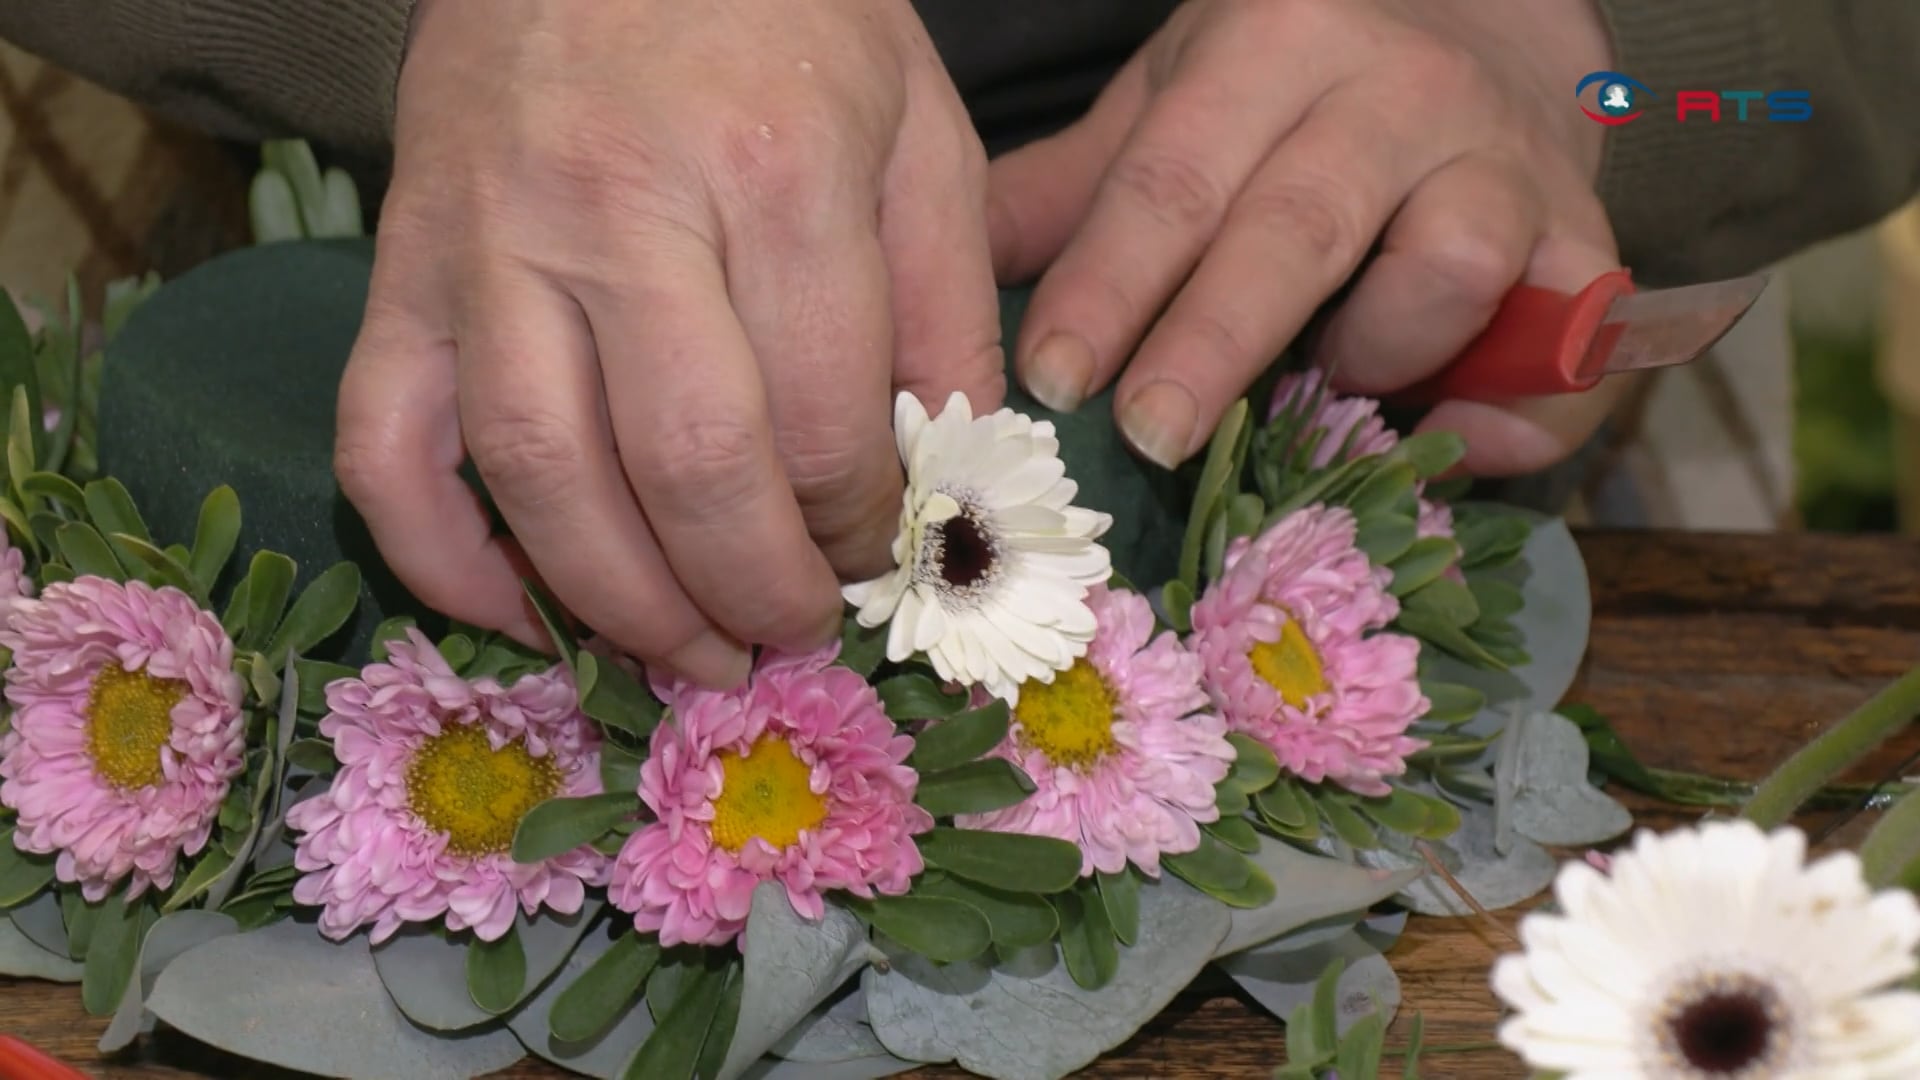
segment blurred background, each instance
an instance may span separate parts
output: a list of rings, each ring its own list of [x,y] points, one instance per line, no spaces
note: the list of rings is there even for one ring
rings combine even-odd
[[[1752,531],[1787,529],[1920,532],[1920,209],[1775,267],[1772,285],[1748,318],[1701,363],[1643,378],[1595,455],[1568,515],[1577,522],[1605,526]],[[252,242],[247,191],[261,160],[256,149],[224,146],[159,121],[114,96],[0,44],[0,287],[63,311],[68,273],[73,273],[85,311],[100,311],[107,282],[153,271],[168,279],[221,252]]]

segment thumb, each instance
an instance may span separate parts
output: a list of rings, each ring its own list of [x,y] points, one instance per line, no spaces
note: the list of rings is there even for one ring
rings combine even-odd
[[[994,271],[1001,285],[1018,285],[1033,281],[1060,252],[1077,229],[1109,163],[1123,143],[1145,101],[1147,92],[1145,67],[1138,57],[1124,66],[1083,118],[1056,134],[1028,144],[999,157],[989,165],[987,219]]]

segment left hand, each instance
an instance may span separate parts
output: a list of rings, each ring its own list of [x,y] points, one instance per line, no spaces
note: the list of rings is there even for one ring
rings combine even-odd
[[[1222,415],[1380,244],[1315,346],[1315,362],[1336,367],[1336,384],[1354,393],[1387,394],[1434,374],[1470,343],[1517,281],[1574,292],[1619,261],[1595,186],[1605,129],[1585,118],[1568,93],[1581,74],[1610,66],[1611,50],[1593,0],[1189,0],[1123,69],[1080,123],[992,163],[989,208],[996,268],[1002,281],[1028,280],[1045,267],[1017,342],[1016,369],[1031,393],[1052,408],[1070,411],[1121,373],[1115,401],[1121,430],[1145,457],[1171,468],[1201,450]],[[1468,441],[1467,471],[1505,476],[1539,469],[1570,455],[1601,422],[1624,381],[1614,377],[1590,393],[1498,403],[1440,402],[1420,426],[1457,431]]]

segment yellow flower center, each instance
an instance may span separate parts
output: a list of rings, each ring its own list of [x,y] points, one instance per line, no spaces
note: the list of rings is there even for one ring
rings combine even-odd
[[[156,678],[142,671],[128,673],[117,662],[104,665],[92,680],[86,709],[87,747],[98,775],[113,787],[128,791],[155,785],[163,780],[162,752],[172,733],[171,710],[188,694],[189,686],[184,680]]]
[[[406,779],[410,809],[431,829],[448,835],[448,850],[455,855],[473,857],[506,852],[522,819],[535,806],[556,794],[563,777],[550,757],[534,758],[519,739],[495,751],[481,724],[449,726],[421,746],[409,764]]]
[[[1324,674],[1322,661],[1297,620],[1289,615],[1283,624],[1279,641],[1258,643],[1250,650],[1249,656],[1254,672],[1278,691],[1282,699],[1291,707],[1302,709],[1311,697],[1330,689]]]
[[[744,756],[726,750],[719,754],[723,772],[722,787],[713,804],[714,816],[712,832],[715,843],[736,854],[752,839],[759,839],[778,851],[797,843],[801,832],[818,826],[828,814],[827,800],[810,789],[810,768],[795,754],[788,741],[772,735],[762,735]]]
[[[1031,680],[1022,686],[1014,713],[1022,728],[1021,740],[1044,754],[1054,764],[1078,770],[1090,766],[1117,748],[1111,732],[1115,718],[1114,695],[1093,665],[1082,659],[1047,683]]]

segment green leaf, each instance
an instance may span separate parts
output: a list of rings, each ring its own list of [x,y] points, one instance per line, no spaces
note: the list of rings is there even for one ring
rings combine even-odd
[[[1264,502],[1257,494],[1242,492],[1234,496],[1228,505],[1227,518],[1227,532],[1231,539],[1250,537],[1258,533],[1265,514]]]
[[[1395,596],[1404,597],[1435,580],[1457,561],[1459,551],[1454,541],[1445,537],[1428,537],[1416,541],[1393,564],[1394,578],[1390,590]]]
[[[499,1015],[511,1010],[521,999],[526,988],[527,958],[516,926],[510,923],[505,934],[491,942],[476,938],[467,949],[466,977],[468,992],[474,1004],[488,1013]]]
[[[897,722],[924,719],[940,719],[953,715],[968,706],[968,695],[965,689],[950,693],[944,691],[925,675],[905,674],[883,680],[875,688],[889,716]]]
[[[1162,587],[1161,604],[1170,628],[1181,634],[1191,631],[1191,610],[1195,600],[1194,590],[1181,580],[1170,580]]]
[[[950,769],[975,760],[1001,743],[1008,731],[1011,710],[1004,701],[996,700],[980,708],[960,713],[928,727],[915,736],[915,746],[906,763],[923,773]]]
[[[1411,502],[1416,478],[1414,467],[1406,463],[1397,463],[1379,467],[1361,483],[1345,503],[1357,519],[1396,510],[1403,501]]]
[[[1084,886],[1049,897],[1059,913],[1061,955],[1070,976],[1077,985],[1088,990],[1097,990],[1111,980],[1118,966],[1119,952],[1107,912],[1098,894]]]
[[[1415,1012],[1410,1019],[1402,1071],[1402,1080],[1420,1080],[1418,1067],[1420,1056],[1423,1050],[1424,1028],[1424,1017],[1422,1013]]]
[[[28,475],[20,486],[22,493],[56,501],[75,512],[86,512],[87,506],[81,488],[66,476],[46,471],[37,471]]]
[[[610,793],[638,792],[640,771],[645,759],[644,755],[628,749],[612,740],[602,742],[600,773],[603,789]]]
[[[1223,573],[1226,547],[1228,540],[1228,503],[1224,500],[1216,506],[1205,532],[1201,573],[1208,580],[1216,579]]]
[[[581,708],[585,714],[605,725],[623,730],[641,739],[650,736],[663,715],[663,707],[639,681],[618,663],[607,661],[583,649],[576,654],[576,678],[583,690]]]
[[[915,802],[935,817],[989,812],[1018,804],[1036,789],[1032,780],[1020,769],[1004,759],[995,757],[983,759],[938,772],[920,774]]]
[[[25,323],[11,296],[0,290],[0,388],[4,388],[9,398],[21,395],[25,396],[28,415],[36,418],[42,415],[39,384],[34,355],[33,335],[27,330]]]
[[[14,489],[19,490],[24,480],[36,470],[36,443],[45,437],[40,424],[36,421],[41,414],[37,403],[30,402],[28,388],[16,385],[13,389],[6,447],[9,478]]]
[[[1346,968],[1346,959],[1340,958],[1332,962],[1316,984],[1312,1005],[1311,1026],[1313,1044],[1318,1048],[1336,1049],[1339,1043],[1337,990],[1340,979]]]
[[[245,628],[249,602],[249,581],[243,577],[235,586],[229,595],[227,605],[221,616],[222,627],[229,637],[238,640]],[[377,644],[374,649],[376,660],[385,659]]]
[[[1003,949],[1014,950],[1045,944],[1051,941],[1059,929],[1055,909],[1043,897],[996,889],[937,872],[923,876],[914,887],[914,894],[946,898],[962,902],[978,911],[986,918],[991,929],[993,943]]]
[[[562,658],[576,678],[576,682],[580,682],[580,675],[575,665],[578,647],[568,627],[568,622],[564,610],[541,586],[529,579],[522,579],[523,589],[548,633],[556,651]]]
[[[1137,939],[1139,927],[1139,882],[1130,867],[1123,867],[1118,874],[1100,873],[1097,878],[1099,897],[1105,909],[1105,913],[1113,935],[1121,944],[1131,946]]]
[[[629,931],[622,936],[556,998],[550,1016],[550,1029],[554,1039],[564,1042],[585,1043],[604,1032],[619,1017],[641,988],[658,961],[661,951],[656,938]]]
[[[93,522],[100,531],[106,534],[120,533],[151,543],[151,536],[130,495],[120,481],[107,477],[89,482],[83,490],[86,505]]]
[[[408,631],[416,627],[416,620],[411,616],[400,615],[387,618],[377,624],[371,636],[370,655],[375,662],[386,663],[390,657],[386,647],[389,642],[403,642],[408,640]]]
[[[1322,818],[1339,838],[1358,850],[1372,850],[1379,847],[1379,840],[1375,831],[1342,795],[1324,792],[1316,801]]]
[[[1507,665],[1459,628],[1429,613],[1403,610],[1395,622],[1395,626],[1404,632],[1413,634],[1468,663],[1496,670],[1506,670]]]
[[[1437,578],[1407,596],[1404,602],[1406,609],[1430,613],[1456,627],[1464,628],[1473,624],[1481,615],[1472,593],[1467,586],[1445,578]]]
[[[624,1080],[688,1080],[696,1074],[701,1054],[727,992],[730,968],[707,966],[693,969],[680,985],[672,1003],[658,1018],[658,1024],[622,1073]]]
[[[726,985],[696,1065],[696,1073],[700,1080],[718,1080],[729,1055],[730,1044],[734,1037],[740,1017],[740,1010],[745,989],[743,963],[737,960],[728,965],[726,973]]]
[[[36,542],[46,547],[46,541],[34,527],[35,522],[43,519],[49,521],[55,529],[61,519],[48,512],[35,513],[30,520],[22,509],[4,496],[0,496],[0,519],[10,526],[18,538],[18,546],[31,549]]]
[[[33,855],[19,850],[14,845],[14,830],[10,828],[0,831],[0,917],[4,917],[4,911],[22,904],[37,894],[55,878],[55,860],[51,857]]]
[[[1249,793],[1265,790],[1278,779],[1280,771],[1279,763],[1271,750],[1245,734],[1236,732],[1226,735],[1227,740],[1238,752],[1225,782]]]
[[[1231,818],[1244,814],[1250,807],[1250,798],[1245,790],[1233,784],[1224,782],[1216,786],[1215,806],[1220,818]]]
[[[1226,487],[1236,466],[1236,450],[1245,445],[1241,441],[1242,430],[1248,422],[1249,403],[1242,397],[1230,407],[1215,430],[1197,484],[1193,507],[1180,555],[1178,578],[1190,591],[1197,588],[1203,543],[1216,506],[1227,494]]]
[[[961,900],[931,895],[907,895],[903,896],[877,896],[872,900],[859,903],[854,910],[865,915],[875,928],[919,955],[940,963],[954,963],[972,959],[984,953],[992,944],[991,925],[985,915],[972,905]]]
[[[289,745],[286,759],[289,764],[298,766],[319,775],[329,775],[337,769],[338,764],[330,744],[321,739],[301,739]]]
[[[1527,519],[1515,513],[1490,512],[1469,512],[1456,506],[1454,533],[1463,553],[1461,565],[1466,570],[1502,565],[1511,561],[1520,554],[1531,532],[1531,526]]]
[[[464,673],[467,666],[474,658],[476,651],[473,641],[462,634],[450,634],[437,643],[437,650],[455,672]]]
[[[1482,620],[1503,620],[1520,612],[1524,606],[1524,595],[1519,588],[1508,582],[1485,577],[1474,577],[1469,580],[1469,586]]]
[[[298,710],[309,715],[322,715],[329,711],[325,695],[327,686],[341,679],[357,679],[360,674],[359,669],[328,662],[301,659],[294,662],[299,684]]]
[[[640,801],[634,792],[613,792],[605,794],[550,799],[535,806],[521,821],[516,831],[511,849],[514,860],[523,863],[534,863],[563,854],[592,841],[641,811]]]
[[[236,643],[245,649],[258,649],[278,627],[298,569],[291,558],[275,552],[262,551],[254,554],[246,581],[246,609],[241,637]]]
[[[270,662],[277,666],[286,655],[305,653],[340,629],[350,618],[358,602],[361,585],[359,568],[350,562],[340,562],[330,567],[302,591],[283,621],[272,635],[265,649]]]
[[[1360,523],[1357,529],[1356,544],[1375,565],[1389,565],[1404,555],[1417,539],[1417,523],[1414,518],[1401,514],[1381,514]]]
[[[190,871],[173,890],[161,908],[161,914],[169,914],[186,906],[204,895],[213,884],[232,867],[236,856],[223,846],[215,845],[206,849]],[[244,839],[248,823],[244,823],[240,829],[227,829],[227,836]]]
[[[1203,831],[1197,848],[1190,852],[1162,856],[1162,864],[1189,884],[1211,895],[1244,887],[1254,867],[1245,857]]]
[[[1383,827],[1408,836],[1422,835],[1429,821],[1429,811],[1426,801],[1416,792],[1396,787],[1389,796],[1360,798],[1354,805],[1364,815]]]
[[[85,959],[82,981],[82,1002],[88,1013],[94,1016],[110,1016],[117,1008],[133,975],[145,934],[159,916],[144,899],[128,907],[122,891],[117,891],[101,903]]]
[[[1422,479],[1429,479],[1449,470],[1465,456],[1466,446],[1462,437],[1453,432],[1431,431],[1403,437],[1384,456],[1388,462],[1408,462]]]
[[[141,575],[162,585],[171,586],[194,598],[197,603],[204,605],[207,599],[198,582],[183,564],[149,542],[125,533],[111,533],[106,538],[119,562],[130,570],[143,569],[147,572]]]
[[[855,617],[849,616],[844,621],[838,663],[865,677],[870,676],[885,657],[889,630],[886,624],[870,628],[861,626]]]
[[[1204,825],[1203,829],[1228,846],[1244,854],[1253,854],[1259,850],[1259,836],[1253,826],[1243,817],[1232,817],[1220,819]]]
[[[1053,838],[1019,834],[964,830],[939,826],[915,838],[926,864],[986,886],[1024,893],[1056,893],[1072,886],[1078,878],[1083,857],[1076,845]]]
[[[1430,703],[1424,719],[1431,722],[1454,724],[1471,720],[1486,704],[1486,694],[1475,688],[1459,684],[1422,681],[1421,691]]]
[[[69,954],[72,959],[83,960],[89,950],[93,935],[103,904],[92,904],[85,902],[79,890],[68,890],[58,893],[68,938]]]
[[[1369,1078],[1378,1076],[1382,1058],[1385,1033],[1385,1017],[1377,1008],[1353,1023],[1340,1043],[1336,1058],[1338,1073],[1344,1077]]]
[[[1273,880],[1261,867],[1250,862],[1247,880],[1237,887],[1209,889],[1208,894],[1228,907],[1244,910],[1261,909],[1272,903],[1277,898],[1277,888]]]
[[[1306,794],[1294,781],[1289,779],[1280,781],[1257,794],[1254,801],[1262,816],[1278,824],[1294,829],[1303,828],[1310,824],[1314,817],[1312,806]]]
[[[77,576],[96,576],[118,581],[124,579],[124,570],[100,533],[90,525],[78,521],[61,524],[56,531],[56,543],[65,561]]]

